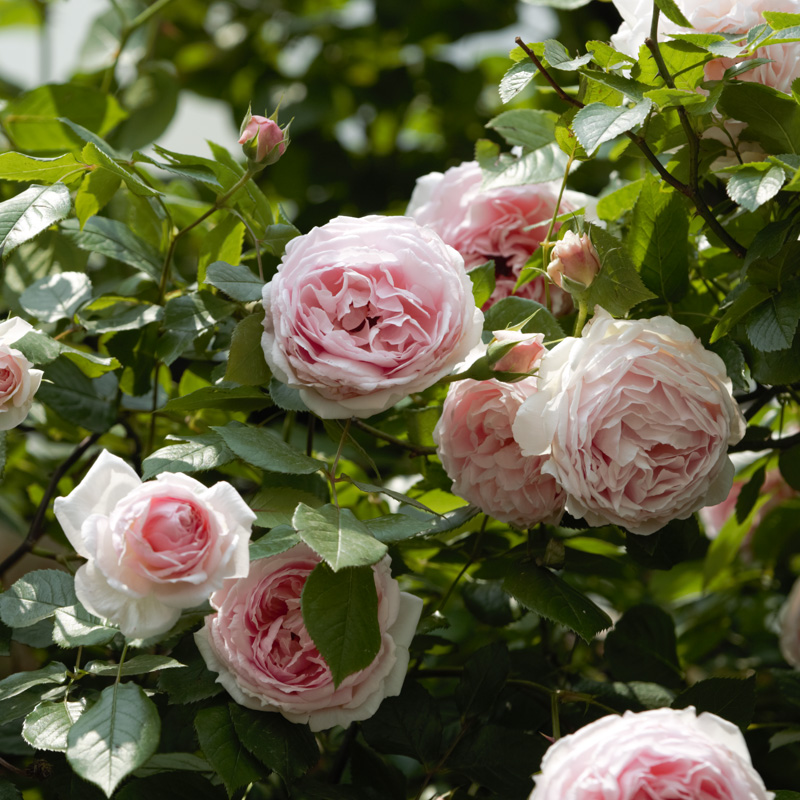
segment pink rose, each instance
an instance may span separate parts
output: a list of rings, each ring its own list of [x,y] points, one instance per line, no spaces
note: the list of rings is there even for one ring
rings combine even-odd
[[[287,128],[281,129],[276,121],[262,116],[248,114],[243,125],[238,143],[242,145],[246,156],[253,161],[266,166],[277,162],[284,153],[289,142]]]
[[[249,575],[243,579],[227,582],[210,600],[218,614],[208,616],[204,627],[195,634],[196,643],[210,670],[219,673],[218,680],[237,703],[256,710],[277,711],[292,722],[307,723],[315,731],[366,719],[375,713],[383,699],[400,693],[408,663],[408,649],[422,610],[422,600],[400,591],[397,581],[392,578],[388,556],[373,566],[378,597],[378,618],[382,639],[379,653],[368,667],[347,677],[335,688],[330,671],[305,628],[301,611],[301,594],[306,580],[321,558],[303,543],[283,553],[252,562]]]
[[[766,21],[760,16],[764,10],[797,13],[797,0],[676,0],[676,4],[694,28],[690,29],[674,24],[662,14],[659,23],[660,38],[676,33],[704,33],[708,32],[745,33],[751,28]],[[771,63],[765,64],[743,74],[740,79],[760,83],[790,94],[792,81],[800,75],[800,42],[765,47],[758,50],[756,56],[772,59]],[[638,50],[650,33],[653,6],[651,0],[612,0],[624,21],[616,34],[611,37],[612,44],[617,50],[638,58]],[[709,80],[720,79],[725,69],[736,63],[736,59],[720,58],[709,62],[704,69]]]
[[[406,217],[369,216],[362,218],[341,217],[290,241],[274,279],[264,287],[263,298],[266,313],[262,343],[268,365],[279,380],[298,389],[307,406],[322,418],[368,417],[387,409],[407,395],[428,388],[453,369],[481,339],[483,316],[475,307],[470,282],[464,270],[462,257],[432,232]]]
[[[724,363],[717,355],[706,350],[690,330],[666,316],[645,320],[615,320],[599,307],[592,322],[584,328],[582,338],[566,338],[543,357],[538,374],[538,392],[527,399],[517,415],[512,429],[524,455],[552,455],[542,470],[553,475],[567,493],[567,512],[593,526],[616,524],[638,534],[652,534],[673,519],[684,519],[703,506],[719,503],[730,490],[734,469],[727,455],[728,445],[739,441],[745,433],[745,422],[734,399]]]
[[[492,369],[497,372],[531,373],[537,366],[546,351],[543,342],[543,334],[539,333],[526,334],[516,330],[500,330],[493,332],[494,340],[492,344],[506,344],[512,342],[516,342],[515,346],[493,364]]]
[[[622,716],[606,716],[560,739],[548,749],[543,759],[540,774],[534,776],[535,785],[530,800],[690,800],[774,800],[775,794],[767,791],[761,778],[754,768],[743,735],[733,723],[707,712],[697,715],[693,706],[679,710],[663,708],[636,713],[627,710]]]
[[[793,585],[789,595],[780,612],[780,637],[779,641],[781,653],[786,661],[796,669],[800,669],[800,578]]]
[[[550,260],[547,270],[547,275],[558,287],[562,287],[562,275],[586,288],[591,284],[601,268],[599,257],[587,233],[580,236],[572,231],[567,231],[563,239],[557,242],[550,254]]]
[[[35,395],[41,383],[43,372],[37,369],[32,369],[32,363],[18,350],[10,346],[34,329],[30,324],[18,318],[13,318],[0,323],[0,430],[8,430],[17,426],[23,421],[29,412]]]
[[[467,271],[494,258],[496,269],[496,288],[485,307],[513,294],[514,286],[525,264],[545,238],[557,203],[560,184],[555,182],[506,187],[485,190],[481,189],[482,173],[477,162],[466,162],[443,173],[432,173],[418,179],[407,209],[408,214],[437,232],[445,242],[459,251],[464,258]],[[545,278],[540,276],[523,286],[516,295],[545,304]],[[550,297],[553,314],[562,314],[571,311],[571,300],[565,292],[551,287]],[[558,212],[563,213],[579,208],[585,198],[566,191]]]
[[[540,522],[557,523],[563,514],[565,495],[553,477],[542,470],[547,458],[538,456],[523,457],[512,433],[512,424],[522,403],[536,392],[536,378],[526,378],[512,384],[493,380],[483,381],[463,380],[452,384],[444,403],[442,415],[433,433],[439,457],[447,473],[454,481],[452,491],[497,519],[527,529]]]
[[[154,481],[144,483],[123,460],[103,450],[80,484],[68,496],[55,499],[55,515],[76,552],[88,560],[75,575],[75,589],[80,602],[92,613],[115,624],[127,638],[145,638],[165,632],[177,622],[182,609],[194,607],[206,601],[214,590],[222,586],[223,579],[247,575],[250,531],[255,516],[232,486],[222,481],[209,488],[184,474],[163,473]]]

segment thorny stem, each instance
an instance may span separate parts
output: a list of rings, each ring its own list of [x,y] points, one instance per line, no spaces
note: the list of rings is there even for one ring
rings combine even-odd
[[[0,564],[0,577],[24,556],[28,553],[44,532],[44,522],[47,509],[61,479],[80,459],[85,453],[100,437],[101,433],[94,433],[83,440],[60,466],[53,473],[31,524],[25,540],[8,556]]]
[[[628,130],[625,134],[637,146],[661,178],[667,183],[692,201],[698,214],[702,217],[709,227],[725,244],[736,257],[743,258],[747,255],[746,249],[733,238],[723,227],[693,187],[687,185],[676,178],[663,166],[644,138]],[[516,37],[516,42],[532,61],[541,73],[563,101],[579,109],[585,108],[585,104],[565,92],[545,68],[540,60],[536,55],[523,41],[520,37]]]

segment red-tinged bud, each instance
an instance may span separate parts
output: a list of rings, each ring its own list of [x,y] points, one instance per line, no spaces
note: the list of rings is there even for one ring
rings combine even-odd
[[[242,146],[243,151],[248,160],[263,166],[274,164],[284,153],[289,143],[288,125],[282,129],[274,119],[258,115],[251,115],[249,111],[243,122],[239,142]]]
[[[568,231],[562,240],[558,241],[553,248],[547,271],[548,276],[558,287],[562,287],[562,278],[564,277],[575,283],[579,284],[585,288],[591,284],[601,268],[599,257],[588,235],[579,236],[572,231]]]

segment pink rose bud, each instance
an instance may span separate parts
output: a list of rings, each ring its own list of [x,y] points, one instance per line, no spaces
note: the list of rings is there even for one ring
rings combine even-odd
[[[504,353],[499,359],[492,364],[492,369],[497,372],[531,373],[537,366],[545,351],[543,343],[543,334],[539,333],[526,334],[516,330],[501,330],[493,332],[494,340],[489,346],[490,353],[493,348],[516,342],[512,348]]]
[[[562,277],[566,277],[570,280],[587,287],[591,284],[601,268],[597,252],[590,240],[588,234],[579,235],[569,230],[562,240],[558,241],[552,250],[550,262],[547,268],[547,275],[558,287],[562,287]]]
[[[275,120],[260,115],[251,115],[249,113],[245,118],[238,143],[242,145],[246,157],[250,160],[265,166],[276,163],[284,153],[289,142],[288,133],[288,125],[282,129]]]

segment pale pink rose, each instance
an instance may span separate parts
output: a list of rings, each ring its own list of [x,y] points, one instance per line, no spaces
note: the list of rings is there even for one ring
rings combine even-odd
[[[517,280],[525,264],[546,237],[558,199],[560,182],[551,182],[482,190],[481,185],[483,177],[479,164],[473,161],[449,169],[444,173],[434,172],[418,179],[406,213],[437,232],[445,242],[461,252],[468,271],[494,258],[496,271],[496,288],[484,309],[498,300],[512,295]],[[541,275],[520,288],[516,295],[545,304],[545,277]],[[567,313],[572,309],[570,297],[559,289],[550,287],[550,300],[553,313],[557,315]],[[571,192],[566,192],[559,208],[559,215],[579,208],[585,198]]]
[[[601,268],[599,257],[587,233],[580,236],[572,231],[567,231],[563,239],[557,242],[551,252],[549,264],[547,268],[547,275],[558,287],[562,287],[562,275],[586,288],[591,284]]]
[[[780,612],[780,636],[779,641],[781,653],[786,661],[795,668],[800,669],[800,578],[793,585],[789,595]]]
[[[494,380],[478,381],[467,379],[452,384],[445,400],[441,417],[434,430],[433,436],[439,457],[447,474],[454,480],[452,491],[500,521],[525,529],[541,522],[557,523],[563,514],[565,495],[553,477],[542,470],[547,457],[533,456],[523,457],[512,433],[512,424],[522,403],[536,392],[536,378],[526,378],[514,383],[507,383]]]
[[[245,576],[249,567],[248,551],[251,526],[256,517],[231,485],[222,481],[209,488],[185,474],[164,473],[145,484],[123,460],[103,450],[80,484],[68,496],[56,498],[53,511],[76,552],[88,560],[75,575],[75,588],[79,600],[92,613],[113,623],[129,638],[145,638],[165,632],[176,623],[182,610],[204,603],[226,578]]]
[[[383,699],[400,693],[409,660],[408,649],[420,617],[423,603],[419,598],[400,591],[397,581],[392,578],[388,556],[373,566],[378,599],[378,620],[381,633],[381,648],[369,667],[348,676],[336,688],[330,671],[306,629],[301,612],[301,594],[306,580],[321,558],[305,544],[300,544],[283,553],[252,562],[249,575],[243,579],[225,582],[223,588],[212,596],[211,603],[218,613],[206,617],[205,626],[195,633],[196,643],[209,668],[237,703],[256,710],[278,712],[294,723],[308,723],[314,732],[370,718],[376,711]]]
[[[751,530],[755,530],[767,514],[787,500],[795,497],[799,494],[785,482],[777,468],[773,468],[767,471],[760,495],[762,497],[770,496],[754,515]],[[736,504],[740,493],[747,480],[735,480],[727,498],[718,504],[701,509],[699,513],[707,536],[712,539],[717,536],[727,521],[735,515]]]
[[[32,363],[18,350],[11,346],[33,329],[30,324],[18,318],[13,318],[0,323],[0,430],[8,430],[17,426],[23,421],[29,412],[35,395],[41,383],[43,371],[32,368]]]
[[[767,791],[761,778],[754,768],[744,737],[736,725],[707,711],[698,715],[694,707],[677,710],[664,708],[635,713],[627,710],[622,716],[611,715],[604,717],[555,742],[545,754],[530,800],[774,800],[774,793]]]
[[[670,33],[745,33],[751,28],[766,21],[760,16],[764,10],[798,13],[797,0],[675,0],[677,6],[692,25],[693,29],[682,27],[670,21],[662,13],[659,24],[660,38],[667,40]],[[740,79],[760,83],[790,94],[792,81],[800,75],[800,42],[759,48],[756,56],[772,59],[772,63],[760,66],[743,74]],[[653,6],[651,0],[612,0],[624,20],[616,34],[611,37],[612,44],[617,50],[638,58],[638,51],[650,33]],[[714,80],[721,78],[724,70],[736,63],[736,59],[723,58],[710,61],[705,70],[707,79]]]
[[[277,162],[284,153],[289,140],[286,129],[281,129],[277,122],[269,118],[257,115],[252,115],[246,120],[238,143],[245,146],[245,152],[247,156],[257,163],[262,163],[266,166]]]
[[[617,524],[636,534],[652,534],[673,519],[684,519],[703,506],[721,502],[730,491],[734,470],[727,454],[728,445],[738,442],[745,433],[745,421],[731,393],[732,387],[722,359],[706,350],[690,330],[666,316],[645,320],[615,320],[599,307],[592,322],[584,328],[582,338],[566,338],[543,357],[538,374],[538,392],[527,399],[516,416],[513,431],[524,455],[551,455],[543,470],[553,475],[568,494],[567,512],[593,526]]]
[[[277,378],[298,390],[309,409],[324,418],[367,417],[381,412],[411,393],[426,389],[452,370],[480,340],[484,316],[475,307],[470,283],[459,254],[430,230],[407,217],[368,216],[363,218],[340,217],[290,241],[276,275],[264,288],[263,300],[266,311],[262,344],[268,364]]]
[[[493,332],[494,343],[505,344],[511,342],[516,342],[515,346],[493,364],[492,369],[498,372],[530,373],[535,369],[546,351],[543,342],[543,333],[523,333],[517,330],[499,330]]]

